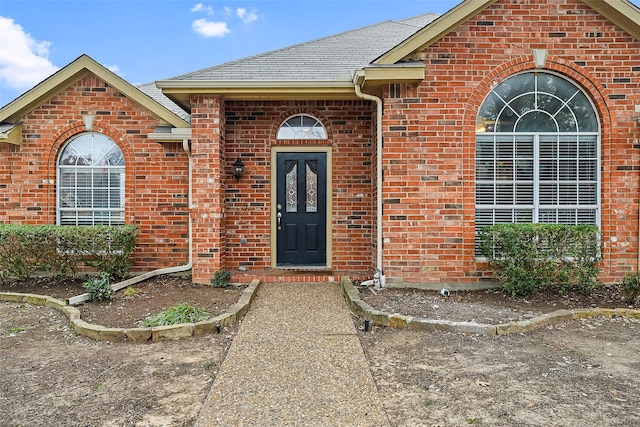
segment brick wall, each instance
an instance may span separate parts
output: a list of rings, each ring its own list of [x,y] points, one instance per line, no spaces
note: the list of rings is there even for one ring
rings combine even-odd
[[[193,162],[192,185],[193,261],[192,280],[198,283],[208,283],[216,271],[227,268],[225,264],[225,182],[226,178],[225,173],[225,104],[220,96],[197,95],[192,97],[192,146]]]
[[[271,264],[270,210],[271,176],[271,146],[276,145],[331,145],[333,158],[333,213],[333,249],[332,266],[334,270],[363,273],[372,271],[374,259],[372,249],[373,239],[372,160],[372,153],[374,149],[372,111],[370,103],[358,101],[230,102],[226,106],[225,163],[226,183],[226,267],[232,269],[246,267],[249,273],[269,269]],[[329,136],[328,141],[275,141],[278,126],[291,116],[297,114],[309,114],[321,121],[327,129]],[[246,167],[246,175],[237,181],[231,174],[232,164],[240,156]]]
[[[95,113],[94,131],[105,134],[115,141],[124,153],[126,170],[126,223],[140,226],[140,232],[134,260],[134,270],[143,271],[186,263],[188,259],[187,158],[179,144],[162,144],[150,141],[146,137],[160,122],[153,116],[95,76],[87,76],[24,117],[22,145],[0,144],[0,207],[0,221],[13,223],[56,224],[56,158],[69,138],[86,131],[82,117],[83,113]]]
[[[512,74],[534,68],[531,49],[548,49],[547,69],[576,81],[591,96],[601,121],[602,213],[601,217],[604,249],[603,279],[611,281],[638,267],[638,200],[640,129],[635,118],[634,106],[640,104],[640,43],[578,0],[520,0],[516,1],[499,1],[425,50],[426,79],[418,88],[403,87],[400,98],[385,98],[384,149],[384,198],[385,272],[391,280],[430,282],[456,282],[481,280],[482,272],[474,254],[474,156],[476,115],[481,103],[493,85]]]

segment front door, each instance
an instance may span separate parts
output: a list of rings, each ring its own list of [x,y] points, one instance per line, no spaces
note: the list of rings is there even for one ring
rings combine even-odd
[[[277,266],[325,266],[327,262],[327,247],[326,243],[327,233],[327,152],[277,152],[276,191],[276,228]]]

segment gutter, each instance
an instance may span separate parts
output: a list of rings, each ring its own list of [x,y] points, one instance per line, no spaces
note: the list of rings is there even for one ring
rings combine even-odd
[[[188,184],[189,182],[188,195],[189,216],[188,225],[188,260],[187,264],[150,271],[115,284],[111,285],[114,292],[153,277],[165,274],[169,274],[191,270],[192,266],[192,248],[193,244],[192,233],[192,220],[191,216],[192,202],[192,180],[193,158],[189,145],[189,139],[185,138],[182,141],[184,150],[188,157]],[[85,293],[65,300],[67,305],[76,305],[89,300],[89,294]]]
[[[375,285],[374,289],[380,290],[386,288],[386,278],[383,274],[383,242],[382,219],[383,210],[382,205],[382,193],[383,187],[382,182],[383,178],[382,169],[382,159],[383,155],[382,146],[383,141],[382,132],[383,104],[381,98],[370,94],[363,93],[361,89],[361,80],[364,76],[364,71],[360,70],[355,73],[353,80],[355,94],[359,97],[376,103],[376,128],[377,126],[376,135],[377,163],[376,167],[377,171],[376,183],[377,187],[377,196],[376,201],[377,211],[376,250],[377,248],[376,265],[376,272],[373,280],[366,281],[361,284],[364,286]]]

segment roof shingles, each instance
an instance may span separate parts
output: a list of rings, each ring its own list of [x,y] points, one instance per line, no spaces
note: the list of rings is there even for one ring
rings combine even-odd
[[[387,21],[281,49],[249,57],[175,77],[169,80],[220,81],[241,81],[245,80],[270,81],[331,81],[343,79],[354,71],[368,66],[372,61],[440,16],[431,13],[401,21]]]

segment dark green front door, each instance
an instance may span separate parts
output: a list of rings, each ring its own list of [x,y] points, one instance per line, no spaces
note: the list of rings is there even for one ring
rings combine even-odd
[[[276,200],[277,266],[326,266],[326,230],[327,154],[323,152],[305,152],[299,153],[279,152],[277,156],[277,179],[276,183],[277,191]]]

